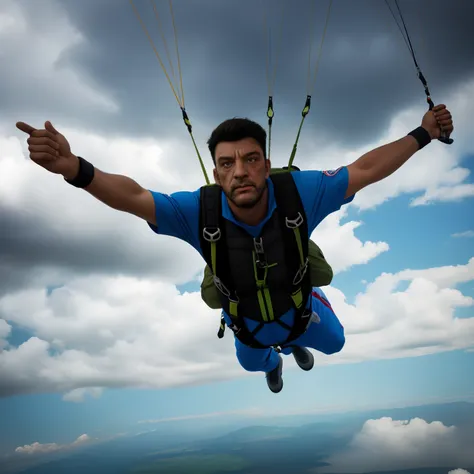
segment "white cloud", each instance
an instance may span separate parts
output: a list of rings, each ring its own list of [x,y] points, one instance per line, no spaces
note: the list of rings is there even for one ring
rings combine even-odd
[[[88,387],[86,388],[80,388],[72,390],[68,392],[63,396],[63,400],[72,402],[76,402],[76,403],[84,401],[86,396],[89,395],[94,398],[99,398],[104,390],[99,387]]]
[[[458,318],[455,313],[456,308],[474,307],[474,299],[465,295],[454,287],[461,283],[474,280],[474,257],[466,265],[450,266],[420,270],[405,270],[395,274],[384,273],[367,286],[365,292],[357,295],[353,304],[349,304],[341,291],[333,287],[328,287],[325,291],[346,330],[346,346],[342,352],[331,356],[329,361],[333,363],[361,361],[376,358],[393,358],[425,355],[443,351],[472,348],[474,339],[474,313],[468,318]],[[399,291],[398,287],[403,281],[409,284],[405,291]]]
[[[355,230],[364,223],[360,221],[351,221],[341,224],[341,220],[347,215],[347,207],[330,215],[316,228],[311,237],[320,247],[323,251],[325,257],[332,267],[335,274],[346,270],[355,265],[365,264],[374,259],[382,253],[389,250],[389,245],[385,242],[362,241],[356,237]]]
[[[100,396],[100,388],[115,387],[163,388],[205,383],[253,375],[244,371],[237,362],[231,331],[220,341],[216,335],[220,312],[208,309],[201,300],[199,292],[180,294],[174,285],[155,278],[111,277],[88,276],[73,279],[49,295],[43,290],[24,290],[0,298],[0,316],[28,329],[36,335],[17,348],[10,348],[0,353],[0,363],[4,394],[23,393],[51,390],[66,393],[64,400],[81,401],[86,395]],[[315,351],[316,364],[351,363],[371,359],[417,356],[450,350],[472,348],[474,339],[474,318],[456,318],[455,312],[458,307],[473,307],[474,300],[454,288],[459,282],[474,280],[474,257],[467,265],[421,270],[406,270],[397,274],[384,274],[368,285],[365,293],[358,295],[353,305],[347,303],[342,292],[334,287],[326,288],[326,292],[346,329],[347,341],[343,352],[327,357]],[[396,291],[401,281],[409,281],[406,291]],[[288,357],[288,368],[295,363]]]
[[[438,201],[443,202],[459,202],[465,198],[474,196],[474,184],[460,184],[454,187],[441,186],[436,189],[426,191],[424,195],[413,200],[411,204],[413,206],[431,204]]]
[[[174,285],[164,283],[158,279],[143,279],[119,277],[86,277],[70,281],[66,287],[56,290],[49,297],[42,291],[29,291],[7,296],[0,301],[0,314],[6,313],[19,324],[31,328],[37,336],[32,338],[17,348],[13,348],[0,354],[1,375],[4,389],[12,393],[53,389],[69,393],[64,399],[78,401],[84,394],[81,389],[93,387],[110,387],[125,386],[162,388],[232,378],[243,374],[236,363],[231,336],[219,341],[216,335],[220,314],[207,308],[202,302],[199,293],[179,294]]]
[[[430,269],[416,270],[407,270],[401,271],[398,275],[399,280],[411,280],[420,278],[428,279],[440,287],[445,288],[468,282],[474,279],[474,258],[471,258],[467,264],[468,265],[452,265]]]
[[[15,449],[15,453],[29,455],[44,454],[74,448],[78,446],[85,444],[93,440],[86,434],[83,434],[71,443],[69,444],[46,443],[44,444],[37,442],[35,442],[29,445],[20,446]]]
[[[455,426],[446,426],[438,421],[428,422],[419,418],[414,418],[410,420],[394,420],[388,416],[377,420],[372,419],[365,422],[360,432],[355,435],[347,447],[341,452],[337,452],[327,461],[332,465],[328,468],[324,468],[324,472],[368,472],[388,470],[396,470],[443,466],[455,464],[461,458],[466,460],[474,457],[469,454],[469,449],[461,443]]]
[[[60,450],[60,445],[53,443],[47,443],[43,444],[36,442],[30,445],[26,445],[15,448],[15,452],[23,454],[27,454],[29,455],[41,453],[49,453]]]
[[[474,237],[474,231],[472,230],[468,230],[468,231],[457,233],[452,234],[451,236],[455,238],[469,238]]]

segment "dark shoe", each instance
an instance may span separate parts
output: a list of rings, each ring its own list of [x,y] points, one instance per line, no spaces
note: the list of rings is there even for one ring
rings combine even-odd
[[[292,353],[299,367],[303,370],[308,371],[312,369],[314,365],[314,357],[312,353],[307,349],[302,347],[296,346],[292,346]]]
[[[282,390],[283,386],[282,372],[283,362],[282,356],[278,355],[279,359],[279,363],[277,367],[271,371],[266,373],[267,384],[270,390],[274,393],[278,393]]]

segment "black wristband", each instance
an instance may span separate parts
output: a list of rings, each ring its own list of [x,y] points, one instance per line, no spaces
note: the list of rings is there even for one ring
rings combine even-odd
[[[65,179],[67,183],[78,188],[84,188],[88,186],[92,181],[94,177],[94,171],[95,169],[93,165],[81,157],[78,156],[79,162],[79,169],[78,173],[74,179],[70,180]]]
[[[420,126],[409,133],[407,134],[412,136],[417,140],[419,147],[420,150],[431,142],[431,137],[428,131],[424,128]]]

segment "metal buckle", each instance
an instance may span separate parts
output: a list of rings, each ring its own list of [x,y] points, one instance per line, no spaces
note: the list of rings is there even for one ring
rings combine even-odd
[[[224,284],[220,279],[220,278],[215,275],[213,275],[213,278],[214,284],[218,290],[228,298],[230,299],[230,292]]]
[[[241,330],[240,326],[239,328],[235,323],[232,323],[229,327],[234,333],[236,336]]]
[[[216,227],[217,228],[210,228],[206,227],[204,228],[203,229],[203,235],[204,239],[211,243],[214,242],[218,241],[221,237],[221,232],[220,228]],[[211,229],[216,229],[213,231],[209,230]]]
[[[304,220],[304,219],[300,212],[298,212],[298,216],[294,219],[289,219],[287,216],[285,219],[287,228],[296,228],[303,224]]]
[[[254,248],[257,255],[256,264],[259,268],[264,268],[268,265],[267,264],[264,252],[263,242],[263,238],[259,237],[261,238],[254,238],[253,240],[254,244]]]
[[[309,264],[309,260],[310,259],[306,258],[305,264],[301,266],[300,267],[295,276],[293,280],[293,285],[299,285],[303,279],[308,269]]]

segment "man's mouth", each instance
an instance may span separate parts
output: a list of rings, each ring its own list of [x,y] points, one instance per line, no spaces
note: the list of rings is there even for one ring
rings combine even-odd
[[[246,192],[244,191],[249,191],[254,188],[253,187],[252,185],[247,185],[243,186],[240,186],[235,188],[235,191]]]

